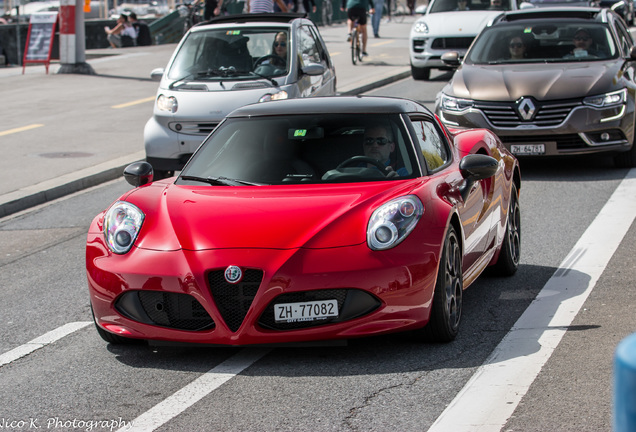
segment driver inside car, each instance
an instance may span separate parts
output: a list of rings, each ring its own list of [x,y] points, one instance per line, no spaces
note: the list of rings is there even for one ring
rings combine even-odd
[[[408,172],[405,167],[396,168],[395,163],[397,162],[390,157],[394,152],[395,148],[395,144],[390,127],[380,125],[370,127],[365,130],[363,141],[363,150],[365,156],[376,160],[386,167],[386,177],[408,176]],[[376,166],[372,164],[365,164],[370,168]]]

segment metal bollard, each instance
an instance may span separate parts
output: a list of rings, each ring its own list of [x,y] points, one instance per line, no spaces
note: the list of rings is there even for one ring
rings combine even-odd
[[[613,432],[632,432],[636,431],[636,332],[621,341],[618,345],[616,349],[614,361],[614,386],[613,421]]]

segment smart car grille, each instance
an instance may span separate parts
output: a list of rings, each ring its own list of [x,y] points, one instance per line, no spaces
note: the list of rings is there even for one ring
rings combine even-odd
[[[329,289],[325,290],[315,290],[282,294],[269,304],[261,316],[258,323],[261,327],[277,330],[292,330],[313,327],[350,320],[367,314],[375,310],[380,307],[381,303],[377,298],[367,292],[356,289]],[[337,317],[314,321],[284,322],[276,322],[275,317],[275,304],[317,301],[320,300],[331,300],[333,299],[337,300],[339,313]]]
[[[541,127],[551,127],[559,125],[563,122],[574,108],[582,105],[581,101],[552,102],[548,103],[534,102],[536,113],[531,120],[523,120],[518,113],[516,103],[492,103],[476,101],[474,106],[483,112],[491,123],[498,127],[509,127],[513,128],[522,125],[533,125]]]
[[[433,49],[468,49],[475,37],[458,37],[456,38],[437,38],[433,40],[431,47]]]
[[[182,134],[191,135],[196,135],[207,136],[219,124],[215,122],[176,122],[169,125],[170,129],[174,131]]]
[[[215,327],[214,322],[202,305],[193,297],[187,294],[158,291],[129,291],[121,296],[116,303],[115,307],[124,316],[143,323],[174,329],[196,331],[208,330]]]
[[[245,269],[243,278],[239,283],[233,284],[226,282],[224,275],[224,270],[219,270],[211,271],[208,275],[208,279],[212,295],[224,321],[232,332],[237,331],[241,325],[249,309],[263,279],[263,271],[256,269]]]

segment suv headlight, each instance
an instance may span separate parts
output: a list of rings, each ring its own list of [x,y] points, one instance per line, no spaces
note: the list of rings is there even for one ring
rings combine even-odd
[[[427,25],[424,21],[417,21],[413,26],[413,31],[417,33],[429,33],[429,29]]]
[[[621,90],[600,95],[595,96],[591,96],[584,98],[583,103],[586,105],[597,107],[605,107],[617,105],[624,103],[626,101],[626,97],[627,89],[621,89]]]
[[[441,106],[443,110],[453,112],[459,112],[464,111],[469,109],[473,106],[474,102],[472,100],[466,99],[457,98],[442,94],[441,101]]]
[[[122,201],[116,201],[106,213],[104,219],[103,230],[107,245],[111,251],[117,254],[126,254],[131,248],[138,235],[140,229],[144,220],[144,215],[142,211],[132,204]]]
[[[158,96],[156,103],[157,107],[160,111],[166,111],[174,113],[178,110],[178,104],[177,99],[173,96],[166,96],[162,94]]]
[[[384,204],[374,211],[369,221],[367,231],[367,243],[370,249],[375,250],[385,250],[394,247],[404,240],[415,227],[424,212],[424,208],[419,198],[413,195],[406,196],[394,199]]]

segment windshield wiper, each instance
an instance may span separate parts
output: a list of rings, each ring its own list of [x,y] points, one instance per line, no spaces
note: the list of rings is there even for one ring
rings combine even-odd
[[[176,84],[187,79],[188,78],[192,76],[192,75],[190,72],[189,74],[170,83],[168,87],[168,89],[172,90]]]
[[[250,74],[267,80],[271,82],[274,86],[278,87],[278,84],[276,80],[271,77],[264,75],[258,73],[253,71],[249,71]]]
[[[255,183],[237,179],[233,179],[221,176],[217,177],[209,177],[187,176],[181,176],[181,179],[185,180],[202,182],[207,183],[212,185],[231,186],[239,186],[244,185],[257,186],[261,186],[265,184],[261,183]]]

